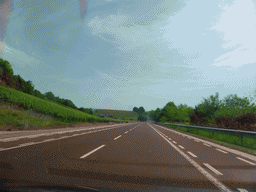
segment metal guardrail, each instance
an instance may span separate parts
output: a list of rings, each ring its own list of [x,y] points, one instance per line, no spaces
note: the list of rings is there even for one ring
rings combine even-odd
[[[208,130],[212,132],[213,135],[215,133],[213,132],[221,133],[237,135],[237,136],[241,137],[241,141],[243,147],[244,145],[244,137],[251,138],[252,138],[256,139],[256,131],[244,131],[240,130],[226,129],[221,128],[207,127],[198,126],[186,125],[181,124],[165,123],[159,123],[155,122],[155,124],[164,125],[173,125],[181,127],[185,127],[189,128],[200,129]]]

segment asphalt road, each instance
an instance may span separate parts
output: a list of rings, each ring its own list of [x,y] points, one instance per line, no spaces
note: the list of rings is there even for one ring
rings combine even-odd
[[[0,134],[0,148],[1,176],[4,182],[3,186],[8,187],[12,186],[16,187],[22,183],[29,185],[33,184],[83,186],[105,191],[134,191],[138,190],[145,191],[256,191],[256,156],[223,146],[217,144],[194,136],[147,122],[135,123],[110,125],[95,127],[68,128],[56,130],[19,132],[9,133],[5,132]]]

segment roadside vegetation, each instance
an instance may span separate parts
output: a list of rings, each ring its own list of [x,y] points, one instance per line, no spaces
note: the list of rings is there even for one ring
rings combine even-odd
[[[116,119],[120,120],[120,118],[125,121],[137,121],[138,119],[138,114],[136,112],[132,111],[117,110],[103,109],[97,109],[96,108],[95,113],[100,114],[112,114],[114,115],[114,119]]]
[[[161,126],[166,126],[164,127],[175,129],[182,132],[191,134],[192,135],[197,136],[204,139],[228,146],[247,152],[254,154],[256,154],[256,139],[254,138],[247,137],[243,137],[243,140],[240,136],[226,133],[216,132],[208,130],[204,130],[188,127],[190,128],[176,126],[174,125],[163,125]]]
[[[256,114],[256,105],[252,102],[254,98],[250,96],[250,101],[247,97],[241,98],[234,94],[227,95],[223,100],[219,100],[219,94],[217,93],[213,95],[206,99],[194,107],[190,107],[185,104],[181,104],[176,106],[174,102],[168,102],[162,109],[158,108],[156,110],[152,110],[148,112],[149,117],[151,121],[159,122],[164,123],[172,123],[192,125],[190,121],[191,116],[197,111],[199,111],[204,119],[205,119],[204,126],[216,127],[215,122],[215,117],[225,116],[231,118],[244,114],[250,114],[248,113]]]

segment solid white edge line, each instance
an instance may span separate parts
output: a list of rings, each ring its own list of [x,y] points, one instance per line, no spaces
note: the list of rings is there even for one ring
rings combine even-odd
[[[203,163],[203,164],[214,172],[218,175],[223,175],[223,174],[211,166],[207,163]]]
[[[256,165],[256,164],[251,162],[239,157],[236,157],[236,158],[248,163],[252,165]]]
[[[215,146],[213,147],[223,148],[223,150],[226,150],[230,152],[231,153],[242,156],[242,155],[247,158],[253,160],[251,161],[256,161],[256,156],[254,155],[249,154],[245,153],[243,153],[243,152],[236,149],[229,148],[229,146],[223,146],[218,143],[213,142],[215,141],[210,141],[206,139],[200,138],[201,142],[204,142],[209,144],[210,145]],[[156,126],[163,129],[168,131],[171,132],[177,133],[179,131],[177,131],[173,129],[168,129],[168,128],[157,125],[154,126]],[[192,136],[188,136],[188,135],[186,136],[190,138],[189,139],[195,138],[198,139],[198,138]],[[187,135],[184,133],[183,133],[183,134]]]
[[[210,145],[203,143],[205,146],[212,147]]]
[[[34,142],[28,142],[30,143],[25,143],[18,145],[21,146],[25,146],[30,145],[36,143]]]
[[[202,167],[198,164],[192,159],[182,151],[176,146],[168,140],[166,138],[162,137],[163,138],[175,149],[184,157],[196,168],[205,176],[217,187],[221,190],[223,191],[232,192],[231,190],[219,181],[213,176]],[[151,125],[148,125],[152,128],[160,135],[160,136],[162,135],[158,133],[160,131],[156,131],[155,127],[154,129]]]
[[[84,158],[88,156],[101,148],[105,146],[106,145],[101,145],[101,146],[97,148],[86,154],[80,157],[80,158]]]

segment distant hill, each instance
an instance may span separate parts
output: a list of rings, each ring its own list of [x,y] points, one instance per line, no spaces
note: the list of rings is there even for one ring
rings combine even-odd
[[[137,120],[138,116],[139,115],[135,112],[131,111],[118,110],[102,109],[94,109],[95,112],[99,114],[113,114],[115,119],[123,118],[125,120],[131,120],[131,119],[135,121]]]

